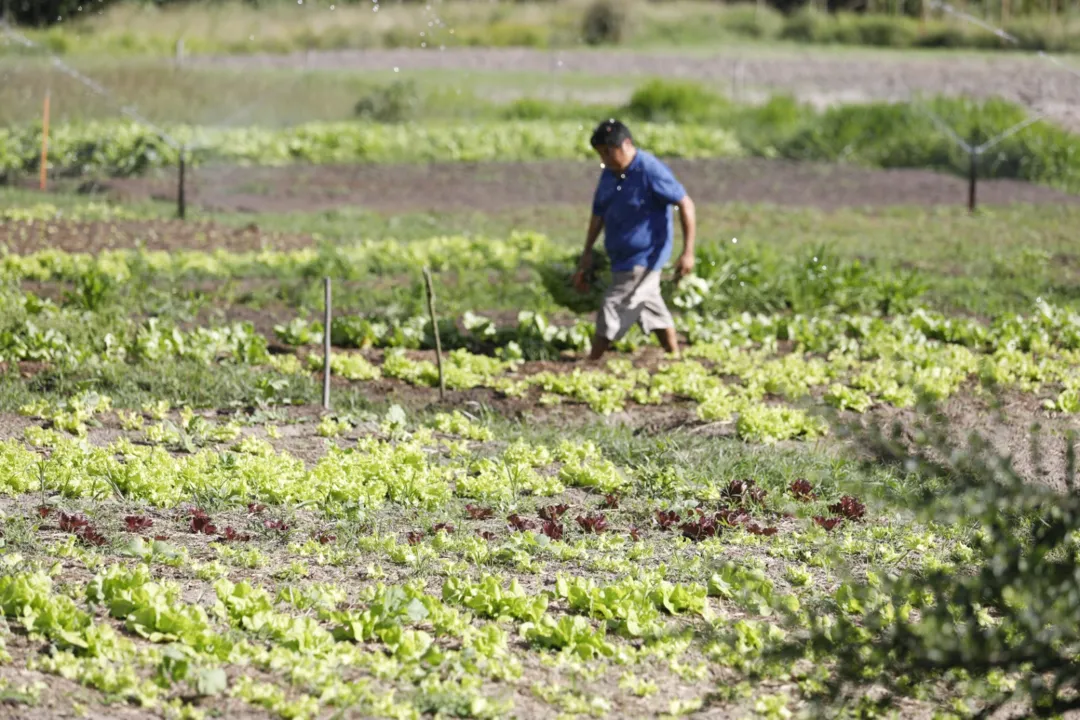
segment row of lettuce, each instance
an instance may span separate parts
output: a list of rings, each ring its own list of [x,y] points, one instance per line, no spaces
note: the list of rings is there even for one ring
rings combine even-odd
[[[48,159],[51,171],[66,175],[134,175],[177,164],[182,145],[193,164],[214,162],[242,164],[435,162],[582,159],[593,157],[587,141],[594,117],[582,117],[580,121],[551,119],[445,124],[371,124],[351,122],[316,122],[288,128],[168,126],[168,140],[144,126],[126,121],[102,121],[52,126]],[[713,117],[681,119],[679,113],[633,124],[638,143],[661,156],[676,158],[760,156],[823,161],[850,161],[878,167],[916,167],[967,170],[967,152],[956,143],[953,134],[976,146],[1002,134],[1028,117],[1026,108],[997,99],[982,102],[942,97],[927,101],[845,105],[819,111],[786,98],[776,98],[761,106],[735,106]],[[984,176],[1025,179],[1071,190],[1080,189],[1080,142],[1074,135],[1044,120],[1002,140],[981,157],[980,171]],[[41,162],[41,127],[0,128],[0,176],[36,171]]]
[[[1002,319],[989,326],[921,310],[888,318],[870,315],[739,315],[723,319],[705,318],[691,310],[679,316],[678,325],[692,340],[682,359],[667,361],[651,371],[635,367],[627,357],[614,357],[604,369],[541,370],[521,367],[525,359],[587,352],[594,327],[588,320],[559,326],[534,311],[522,311],[515,325],[502,325],[476,314],[442,322],[440,333],[446,356],[443,381],[450,390],[482,388],[548,406],[572,401],[605,415],[626,410],[630,404],[655,405],[677,399],[689,403],[700,420],[734,423],[736,435],[750,442],[819,437],[828,427],[813,415],[822,402],[843,411],[865,412],[876,406],[915,407],[921,395],[943,401],[975,382],[1035,395],[1049,411],[1080,412],[1080,315],[1043,305],[1035,315]],[[304,376],[323,367],[318,350],[324,329],[301,318],[275,327],[273,340],[294,350],[270,353],[270,340],[249,323],[188,328],[161,318],[138,319],[115,314],[88,330],[86,311],[60,307],[24,292],[21,303],[10,305],[0,337],[0,360],[10,363],[33,361],[69,369],[182,361],[264,367],[281,376]],[[430,320],[421,316],[401,320],[342,316],[330,330],[338,348],[331,357],[333,374],[358,383],[389,379],[431,389],[440,383],[436,362],[408,352],[435,346]],[[649,340],[636,331],[619,343],[618,350],[631,350]]]

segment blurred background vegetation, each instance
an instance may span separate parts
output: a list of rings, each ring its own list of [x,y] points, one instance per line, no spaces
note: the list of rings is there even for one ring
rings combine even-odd
[[[922,0],[777,0],[742,3],[690,0],[503,0],[499,2],[386,0],[374,4],[365,0],[249,0],[0,0],[0,9],[11,22],[36,30],[51,51],[172,54],[182,38],[187,53],[229,53],[411,47],[434,49],[443,46],[526,47],[713,45],[735,42],[779,42],[907,48],[1019,49],[1070,52],[1080,49],[1080,3],[1075,0],[990,0],[954,3],[959,9],[1006,28],[1019,42],[1014,44],[933,10]]]

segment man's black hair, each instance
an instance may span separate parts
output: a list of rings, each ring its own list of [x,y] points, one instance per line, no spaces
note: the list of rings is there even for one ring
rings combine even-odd
[[[630,130],[621,122],[615,119],[610,119],[600,123],[593,132],[590,143],[592,147],[599,147],[603,146],[612,147],[617,147],[622,145],[624,141],[633,139]]]

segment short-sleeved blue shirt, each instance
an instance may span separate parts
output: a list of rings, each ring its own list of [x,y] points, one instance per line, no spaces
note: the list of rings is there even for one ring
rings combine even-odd
[[[594,196],[592,212],[604,220],[605,249],[610,259],[612,271],[630,271],[636,266],[643,266],[650,270],[661,270],[671,258],[673,242],[672,207],[685,197],[686,191],[667,166],[652,154],[638,148],[634,159],[624,173],[619,174],[606,167],[602,172]]]

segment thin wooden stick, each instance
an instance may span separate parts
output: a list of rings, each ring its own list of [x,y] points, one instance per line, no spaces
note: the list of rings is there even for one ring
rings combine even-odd
[[[977,187],[978,169],[979,149],[973,147],[970,152],[969,159],[969,190],[968,205],[969,213],[975,213],[977,206]]]
[[[41,158],[40,175],[40,188],[43,192],[47,190],[48,152],[49,127],[50,117],[50,91],[46,91],[43,110],[43,128]]]
[[[179,219],[183,220],[186,216],[186,147],[182,146],[179,151],[178,164],[178,189],[177,202],[178,204],[177,211]]]
[[[434,304],[435,300],[435,296],[433,282],[430,269],[425,267],[423,271],[425,279],[427,291],[427,302],[435,341],[437,357],[437,365],[439,377],[440,397],[440,401],[445,400],[445,382],[441,348],[441,344]]]
[[[323,409],[330,410],[330,385],[331,363],[331,279],[327,275],[324,279],[324,341],[323,345],[324,357],[323,386]]]

